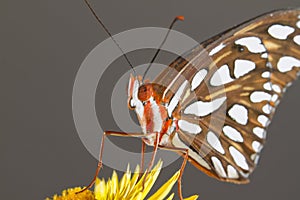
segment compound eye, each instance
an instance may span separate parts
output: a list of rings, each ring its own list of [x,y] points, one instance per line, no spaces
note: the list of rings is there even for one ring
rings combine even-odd
[[[142,85],[144,86],[140,86],[138,93],[138,97],[142,102],[146,101],[150,98],[152,94],[152,90],[150,89],[152,89],[150,85]]]

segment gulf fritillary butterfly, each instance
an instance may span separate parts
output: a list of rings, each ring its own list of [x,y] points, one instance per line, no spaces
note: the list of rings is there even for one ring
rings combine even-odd
[[[142,155],[146,144],[154,146],[153,156],[148,168],[151,169],[157,148],[162,148],[177,151],[185,158],[181,168],[182,173],[187,160],[206,174],[219,180],[234,183],[245,183],[250,182],[248,178],[258,163],[260,152],[265,142],[266,136],[266,130],[284,93],[300,73],[300,9],[290,9],[272,12],[248,21],[209,39],[178,58],[170,64],[168,68],[161,72],[153,82],[144,84],[142,76],[131,76],[128,89],[128,107],[136,112],[142,129],[141,134],[106,131],[103,135],[100,152],[100,157],[95,177],[86,189],[92,186],[102,165],[102,154],[106,135],[141,137],[143,142]],[[180,200],[182,197],[180,178],[178,186]],[[85,1],[103,27],[103,25],[86,0]]]

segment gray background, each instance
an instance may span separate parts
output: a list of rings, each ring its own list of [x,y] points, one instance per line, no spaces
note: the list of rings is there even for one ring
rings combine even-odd
[[[0,4],[0,64],[1,68],[0,79],[1,102],[0,127],[0,189],[1,199],[42,199],[68,187],[87,184],[93,174],[97,161],[90,155],[82,144],[77,134],[73,123],[71,102],[73,82],[77,71],[85,56],[100,42],[107,38],[81,0],[23,1],[14,1],[2,0]],[[268,139],[259,166],[251,177],[251,184],[241,186],[220,182],[208,177],[188,163],[183,180],[185,196],[198,193],[201,199],[293,199],[297,198],[300,187],[298,180],[300,176],[299,145],[300,137],[298,124],[300,108],[298,104],[300,100],[300,84],[298,80],[289,90],[278,109],[268,132]],[[105,1],[93,0],[92,2],[111,32],[115,34],[131,28],[148,26],[167,27],[174,16],[183,14],[186,18],[185,23],[178,23],[175,29],[188,35],[200,42],[236,24],[260,14],[274,9],[300,6],[299,0],[288,0],[214,1],[173,1],[169,0],[159,1]],[[101,97],[109,96],[111,86],[97,90],[97,110],[108,117],[100,119],[107,129],[118,129],[111,119],[110,112],[105,103],[110,102]],[[153,51],[146,51],[129,54],[133,64],[139,64],[149,61]],[[160,181],[164,181],[178,169],[181,163],[181,159],[163,170]],[[141,144],[136,140],[123,138],[115,142],[137,149],[138,152]],[[127,66],[123,59],[118,59],[111,68],[117,74],[109,73],[112,79],[120,73],[119,67]],[[112,170],[105,166],[101,176],[108,177]],[[160,62],[169,62],[168,55],[160,57]]]

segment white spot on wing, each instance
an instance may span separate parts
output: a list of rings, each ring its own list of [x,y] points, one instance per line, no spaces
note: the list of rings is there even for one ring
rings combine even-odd
[[[252,143],[252,147],[255,152],[260,152],[262,148],[261,142],[260,144],[258,141],[253,141]]]
[[[255,53],[261,53],[266,51],[266,49],[262,43],[262,41],[257,37],[244,37],[246,38],[242,38],[235,41],[235,45],[236,44],[242,45],[247,47],[250,52]]]
[[[178,135],[176,132],[172,140],[172,144],[177,147],[185,149],[189,149],[188,152],[189,156],[192,158],[198,163],[202,166],[205,167],[205,168],[210,170],[211,168],[207,162],[197,153],[190,149],[186,144],[182,142],[178,136]]]
[[[264,115],[259,115],[257,121],[258,119],[259,124],[260,122],[262,126],[265,127],[269,125],[269,121],[268,117],[267,117]]]
[[[289,26],[279,25],[280,24],[276,24],[271,26],[270,26],[268,30],[268,33],[274,38],[278,39],[283,40],[287,39],[288,35],[289,35],[295,31],[295,29]]]
[[[285,56],[280,58],[277,64],[278,70],[281,72],[287,72],[291,70],[292,70],[293,67],[300,67],[300,60],[297,59],[293,57],[287,56]]]
[[[262,107],[262,111],[266,114],[270,114],[272,111],[272,106],[269,104],[267,104]]]
[[[292,82],[290,82],[286,84],[286,87],[290,87],[292,84]]]
[[[222,104],[226,101],[226,97],[222,97],[217,99],[216,99],[210,102],[206,102],[198,101],[193,103],[187,107],[184,111],[185,114],[193,114],[197,116],[205,116],[215,111],[220,108]]]
[[[238,123],[244,125],[246,125],[248,121],[248,111],[245,107],[241,105],[235,104],[228,112],[229,116]]]
[[[223,148],[219,139],[213,132],[209,131],[207,135],[207,141],[210,145],[211,146],[216,150],[222,154],[225,154],[225,152]]]
[[[223,129],[223,131],[226,136],[232,140],[236,142],[243,142],[243,138],[240,132],[234,128],[230,126],[226,125],[228,126],[224,126]]]
[[[237,179],[239,176],[237,171],[233,166],[229,165],[227,167],[228,178]]]
[[[256,103],[261,102],[266,100],[269,101],[271,100],[271,95],[265,92],[261,91],[254,91],[250,96],[250,100],[254,103]]]
[[[213,74],[213,75],[210,81],[211,85],[214,86],[218,86],[226,84],[231,82],[234,80],[230,77],[230,73],[229,68],[227,64],[226,64],[222,66]]]
[[[178,125],[182,130],[192,134],[197,134],[201,132],[202,130],[200,126],[196,124],[194,124],[184,120],[179,120],[178,123]]]
[[[224,178],[228,177],[227,176],[225,171],[221,162],[217,157],[213,156],[211,158],[213,164],[216,171],[219,175],[220,176]]]
[[[300,35],[298,35],[293,38],[293,39],[296,44],[300,45]]]
[[[274,94],[271,99],[272,102],[276,102],[277,101],[279,96],[276,94]]]
[[[220,44],[214,48],[210,51],[209,56],[211,56],[217,53],[225,47],[226,46],[222,43]]]
[[[256,154],[256,155],[253,160],[254,160],[254,162],[257,166],[259,159],[260,156]]]
[[[253,133],[259,137],[259,138],[264,139],[265,139],[266,135],[266,131],[262,128],[260,127],[256,127],[254,128],[253,129]]]
[[[239,172],[243,177],[248,178],[250,174],[251,173],[244,173],[243,171],[239,171]]]
[[[231,156],[232,154],[233,159],[238,166],[245,170],[249,170],[249,167],[246,161],[246,159],[243,155],[243,154],[238,151],[235,147],[231,146],[230,145],[229,149]]]
[[[267,53],[263,53],[261,56],[261,58],[266,58],[264,59],[268,58],[268,54]]]
[[[236,78],[238,78],[246,74],[255,69],[255,63],[251,61],[247,60],[237,59],[236,61],[235,59],[234,66],[234,74]]]
[[[172,113],[178,104],[179,100],[180,100],[182,95],[185,88],[188,83],[188,82],[186,79],[176,92],[172,98],[169,105],[168,105],[167,109],[169,117],[173,116],[172,115]]]
[[[275,92],[280,93],[281,93],[281,89],[279,85],[275,84],[272,84],[272,88]]]
[[[263,86],[265,90],[271,91],[272,89],[271,82],[266,82],[266,84],[265,82]]]
[[[207,70],[205,69],[201,69],[203,70],[198,71],[193,78],[191,84],[191,91],[195,91],[193,90],[196,89],[201,83],[204,79],[207,74]]]
[[[296,24],[297,27],[300,28],[300,22],[299,20]]]
[[[266,71],[262,73],[262,77],[265,78],[270,78],[270,72],[268,71]]]

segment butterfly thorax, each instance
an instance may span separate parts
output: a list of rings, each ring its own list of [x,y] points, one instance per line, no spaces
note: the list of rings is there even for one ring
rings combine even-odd
[[[168,133],[173,129],[172,125],[174,120],[168,116],[166,104],[162,99],[159,91],[161,87],[157,84],[153,83],[148,83],[140,85],[139,84],[136,79],[132,79],[132,76],[129,84],[128,97],[128,104],[129,108],[134,110],[136,113],[143,132],[147,137],[146,141],[149,145],[153,145],[155,140],[156,135],[159,134],[159,140],[160,144],[166,144],[168,141]]]

